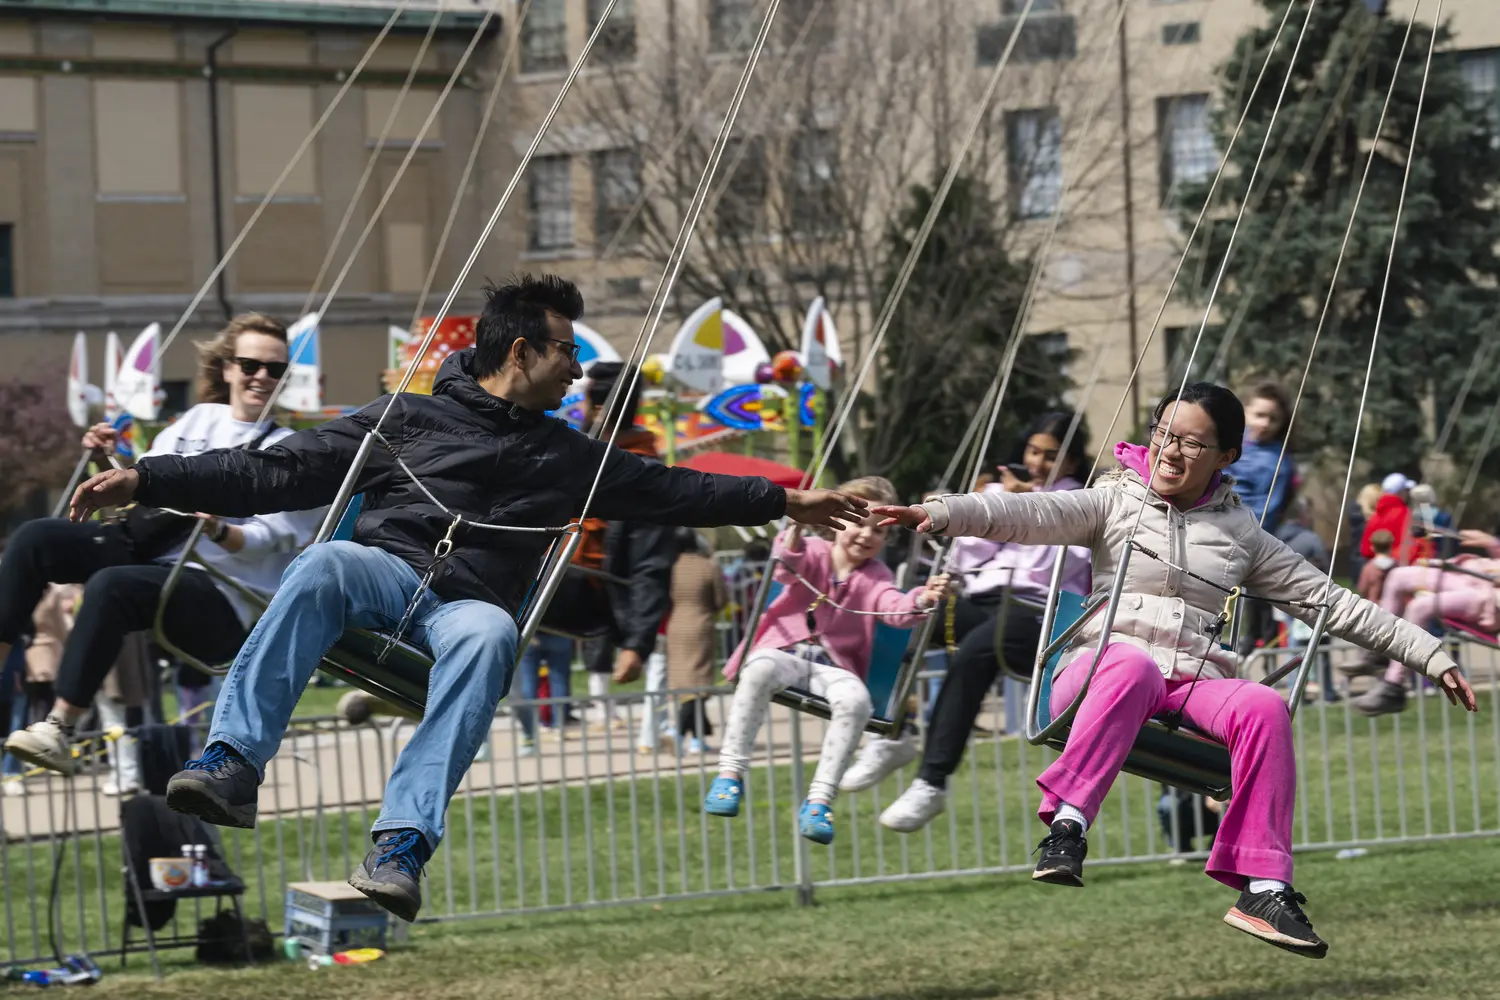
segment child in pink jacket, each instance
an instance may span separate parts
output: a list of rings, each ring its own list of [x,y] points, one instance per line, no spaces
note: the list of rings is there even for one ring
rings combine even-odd
[[[829,844],[834,835],[830,805],[873,708],[863,677],[867,669],[877,618],[897,627],[912,626],[947,594],[947,576],[934,577],[924,588],[907,592],[899,590],[888,567],[878,559],[889,531],[874,515],[838,533],[832,542],[802,535],[795,526],[777,539],[775,580],[784,588],[765,610],[755,638],[741,645],[726,665],[725,675],[738,680],[721,748],[719,773],[708,794],[704,811],[721,816],[738,816],[752,745],[775,692],[794,686],[825,698],[833,712],[814,777],[799,815],[799,832],[816,843]],[[867,477],[844,484],[839,490],[879,503],[895,502],[895,488],[884,478]]]

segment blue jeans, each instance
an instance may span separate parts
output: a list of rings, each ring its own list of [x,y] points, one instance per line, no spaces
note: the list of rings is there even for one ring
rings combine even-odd
[[[568,698],[571,694],[571,676],[573,652],[573,639],[538,631],[521,657],[518,667],[519,695],[524,702],[538,698],[541,665],[544,661],[548,668],[550,698]],[[535,739],[535,709],[527,705],[515,705],[513,712],[527,738]],[[551,728],[560,729],[568,709],[566,704],[551,705],[553,722]]]
[[[245,642],[217,700],[209,743],[222,742],[235,749],[264,776],[266,764],[276,752],[295,707],[322,655],[348,627],[394,628],[420,584],[420,576],[404,562],[383,550],[342,540],[312,545],[289,566],[268,609]],[[371,833],[400,829],[419,829],[435,849],[443,834],[446,805],[487,737],[497,705],[509,687],[519,632],[508,611],[478,600],[443,601],[428,590],[413,615],[407,638],[433,654],[425,714],[395,763],[385,790],[383,809]]]

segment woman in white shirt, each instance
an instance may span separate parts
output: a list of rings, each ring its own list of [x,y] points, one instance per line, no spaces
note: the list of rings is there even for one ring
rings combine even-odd
[[[79,613],[63,651],[56,682],[57,701],[46,719],[8,737],[4,749],[33,764],[69,774],[73,770],[69,747],[74,731],[115,661],[126,633],[153,628],[161,593],[191,522],[179,526],[166,519],[166,532],[148,537],[136,520],[121,524],[81,523],[49,518],[26,523],[12,538],[0,563],[0,658],[28,629],[33,611],[48,583],[84,583],[85,587]],[[200,345],[199,403],[159,434],[147,454],[187,454],[246,445],[264,447],[291,433],[290,429],[257,422],[288,363],[287,329],[280,322],[249,312],[234,318],[215,340]],[[239,518],[208,517],[196,554],[221,572],[269,598],[289,562],[310,539],[319,522],[318,511]],[[254,612],[240,595],[200,570],[184,572],[165,610],[163,627],[176,645],[199,659],[214,663],[232,660],[253,622]],[[116,430],[101,423],[84,434],[83,445],[105,455],[115,450]]]

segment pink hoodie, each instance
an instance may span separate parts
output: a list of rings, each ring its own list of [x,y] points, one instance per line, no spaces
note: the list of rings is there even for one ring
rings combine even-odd
[[[846,608],[887,613],[880,616],[844,613],[824,602],[814,611],[820,642],[835,664],[863,678],[867,671],[877,620],[898,628],[913,626],[925,617],[918,611],[917,600],[921,587],[905,593],[895,586],[892,571],[878,558],[866,561],[842,581],[835,583],[832,562],[832,543],[817,537],[803,536],[799,553],[786,550],[782,535],[773,548],[773,556],[780,559],[773,579],[783,587],[762,615],[752,648],[786,648],[810,639],[805,613],[817,595],[787,571],[792,569],[816,589]],[[743,641],[725,664],[724,675],[733,680],[748,646]]]

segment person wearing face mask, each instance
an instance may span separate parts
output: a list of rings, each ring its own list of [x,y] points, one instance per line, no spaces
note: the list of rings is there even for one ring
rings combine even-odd
[[[1224,473],[1240,454],[1245,412],[1233,392],[1201,381],[1159,401],[1153,412],[1148,446],[1121,442],[1114,453],[1122,466],[1087,490],[947,496],[918,507],[875,507],[888,523],[956,536],[978,535],[1005,542],[1088,545],[1093,551],[1094,594],[1110,591],[1124,545],[1136,542],[1109,637],[1100,637],[1101,615],[1085,626],[1064,657],[1052,686],[1051,712],[1064,712],[1082,689],[1101,641],[1106,645],[1060,756],[1037,778],[1042,794],[1039,816],[1050,826],[1033,879],[1054,884],[1081,886],[1088,830],[1145,721],[1163,713],[1228,746],[1233,788],[1205,869],[1210,876],[1241,893],[1224,922],[1263,940],[1307,957],[1324,957],[1327,947],[1300,906],[1306,899],[1292,888],[1291,842],[1296,776],[1290,716],[1275,689],[1236,678],[1237,657],[1220,645],[1226,588],[1241,587],[1271,599],[1312,601],[1324,594],[1325,576],[1259,525]],[[1474,692],[1436,637],[1342,588],[1328,590],[1327,632],[1427,673],[1455,704],[1475,712]],[[1307,623],[1317,618],[1317,608],[1287,605],[1285,610]]]
[[[835,835],[831,805],[839,789],[839,782],[874,708],[865,681],[877,618],[896,628],[916,625],[925,610],[935,607],[947,593],[948,576],[936,576],[924,586],[905,593],[896,586],[892,572],[879,557],[889,530],[872,514],[830,542],[789,529],[778,538],[772,554],[777,560],[774,578],[783,588],[764,610],[756,635],[741,643],[725,666],[724,675],[737,682],[723,736],[718,773],[703,807],[708,814],[734,818],[739,813],[753,742],[776,692],[793,686],[825,698],[832,712],[816,769],[797,819],[801,836],[820,844],[831,843]],[[897,500],[893,484],[881,477],[866,477],[843,484],[839,490],[880,504]]]
[[[1045,602],[1057,551],[1055,547],[999,543],[983,538],[955,539],[949,564],[963,586],[954,611],[954,653],[935,703],[917,777],[881,815],[881,824],[899,832],[915,832],[945,809],[947,780],[959,766],[987,692],[995,686],[1002,664],[1013,673],[1029,677],[1040,639],[1041,617],[1036,608]],[[1024,493],[1082,489],[1078,476],[1087,471],[1083,428],[1074,428],[1071,413],[1051,412],[1034,419],[1019,441],[1014,463],[999,468],[999,479],[977,487],[978,492]],[[872,787],[918,756],[913,737],[871,739],[844,778],[841,789],[852,792]],[[1085,594],[1090,588],[1089,553],[1085,547],[1070,548],[1062,582],[1065,589]],[[1024,703],[1024,684],[1007,686],[1007,715],[1015,703]],[[998,620],[1008,588],[1014,601],[1003,625]]]
[[[299,432],[264,450],[217,450],[194,456],[157,456],[85,481],[73,495],[72,516],[79,521],[99,507],[132,501],[246,516],[277,508],[308,508],[331,503],[372,430],[380,434],[353,486],[364,497],[351,539],[312,545],[292,563],[227,676],[203,753],[168,783],[168,806],[216,824],[249,828],[255,824],[259,787],[307,681],[346,627],[395,630],[433,655],[424,714],[393,765],[370,849],[349,884],[403,919],[414,920],[421,907],[420,872],[442,838],[447,804],[488,734],[516,661],[519,614],[553,540],[586,506],[600,517],[698,526],[759,525],[781,517],[831,527],[866,517],[866,501],[830,490],[788,491],[764,478],[720,476],[650,462],[548,417],[581,376],[572,322],[583,314],[583,297],[570,281],[551,275],[488,287],[474,345],[443,360],[430,396],[406,393],[381,398],[354,414]]]
[[[57,670],[55,704],[46,719],[8,737],[4,749],[33,764],[69,775],[74,769],[69,745],[75,729],[119,655],[126,633],[153,628],[164,583],[182,548],[180,537],[164,547],[132,533],[131,524],[72,523],[50,518],[31,522],[17,532],[0,563],[0,653],[8,649],[26,628],[47,583],[85,584],[77,620],[63,647]],[[142,461],[173,455],[192,455],[218,448],[269,447],[293,432],[265,419],[264,409],[288,362],[287,330],[280,322],[254,312],[235,317],[213,341],[199,345],[198,403],[157,435]],[[210,565],[252,590],[269,598],[284,571],[315,531],[321,515],[315,511],[235,517],[201,515],[207,522],[196,553]],[[166,633],[185,651],[210,663],[233,658],[254,619],[254,611],[234,589],[191,569],[183,574],[163,614]],[[103,422],[86,431],[82,444],[103,458],[114,452],[118,434]],[[180,534],[185,537],[191,525],[185,521]]]

